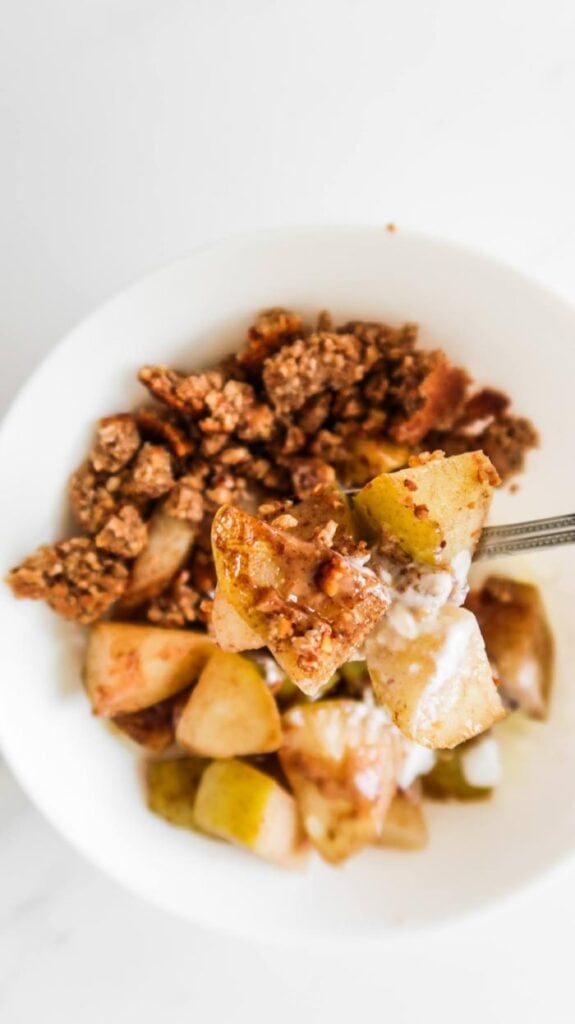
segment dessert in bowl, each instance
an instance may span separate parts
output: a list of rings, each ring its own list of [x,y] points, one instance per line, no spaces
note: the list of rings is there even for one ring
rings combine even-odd
[[[499,815],[516,787],[505,771],[495,799],[478,804],[499,780],[498,749],[545,746],[551,639],[542,602],[532,580],[498,567],[463,607],[466,575],[499,475],[510,479],[536,438],[530,423],[509,408],[508,391],[539,426],[541,406],[530,403],[495,364],[486,375],[469,327],[470,346],[453,344],[462,309],[441,337],[441,316],[432,317],[429,298],[430,266],[435,265],[437,291],[453,265],[467,268],[471,306],[482,260],[424,240],[372,232],[297,233],[249,242],[247,263],[233,280],[236,296],[244,282],[241,307],[287,302],[242,325],[237,319],[222,333],[206,305],[206,283],[224,280],[238,239],[168,272],[138,324],[160,300],[165,313],[171,279],[172,337],[183,339],[190,323],[190,343],[159,342],[161,313],[138,339],[136,323],[122,323],[121,301],[103,330],[124,341],[119,389],[110,366],[100,367],[102,392],[94,411],[102,416],[69,492],[77,525],[13,570],[9,581],[20,596],[45,597],[62,614],[90,626],[84,681],[97,716],[113,720],[115,732],[88,718],[90,736],[99,727],[109,798],[100,808],[126,848],[134,822],[146,837],[145,874],[172,891],[171,864],[184,891],[179,900],[155,897],[186,914],[201,875],[236,871],[253,886],[252,902],[260,922],[267,916],[264,891],[283,906],[279,930],[307,929],[286,912],[285,899],[304,900],[311,878],[317,895],[310,931],[336,922],[356,931],[366,909],[366,878],[379,888],[364,927],[381,931],[401,912],[409,921],[449,913],[460,882],[450,883],[440,908],[422,885],[449,833],[453,845],[461,815],[460,851],[476,828]],[[118,741],[118,729],[151,752],[147,767],[148,802],[158,818],[141,806],[125,811],[129,800],[141,801],[133,750]],[[207,833],[247,847],[271,861],[310,870],[285,874],[256,861],[261,884],[243,853],[209,841]],[[206,329],[194,331],[186,299],[194,279]],[[306,273],[314,266],[314,302],[335,305],[333,320],[312,313]],[[124,392],[124,371],[138,372],[150,395]],[[324,868],[307,854],[311,845],[330,863],[346,862],[345,872]],[[141,891],[142,854],[128,881]],[[231,906],[230,923],[238,929],[251,924]],[[365,274],[342,289],[347,266]],[[524,752],[524,784],[530,786],[531,754]],[[404,898],[387,890],[403,876]],[[173,850],[162,870],[158,848]],[[361,491],[351,502],[340,485]],[[469,885],[468,903],[477,901],[477,886]],[[286,272],[286,291],[280,296],[281,273]],[[225,299],[231,319],[235,295]]]

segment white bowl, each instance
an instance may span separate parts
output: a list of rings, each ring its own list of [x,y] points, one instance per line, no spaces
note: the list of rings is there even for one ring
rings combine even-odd
[[[134,751],[91,715],[79,679],[83,633],[38,604],[13,600],[5,587],[0,588],[0,737],[5,755],[30,797],[63,834],[101,869],[147,899],[189,919],[229,931],[282,939],[389,937],[414,927],[435,925],[489,903],[542,874],[573,850],[575,835],[575,688],[572,683],[575,643],[571,609],[575,600],[575,551],[569,548],[505,563],[505,568],[536,579],[541,583],[557,637],[556,682],[550,722],[510,730],[505,752],[505,780],[495,799],[484,804],[430,807],[430,847],[419,855],[369,850],[336,871],[315,860],[306,874],[287,874],[231,847],[164,824],[146,810]],[[92,424],[100,415],[129,408],[144,396],[135,380],[138,366],[154,361],[192,369],[210,364],[238,344],[253,312],[280,303],[311,313],[327,306],[339,320],[353,317],[419,321],[424,343],[441,346],[480,380],[511,391],[518,409],[534,418],[542,433],[542,448],[531,456],[518,495],[498,494],[492,519],[500,522],[574,510],[575,491],[569,454],[575,431],[575,312],[532,282],[486,258],[433,239],[378,229],[322,229],[281,231],[234,238],[202,250],[148,278],[108,303],[69,335],[34,374],[6,418],[0,436],[2,568],[6,570],[39,543],[58,537],[63,522],[66,479],[87,449]]]

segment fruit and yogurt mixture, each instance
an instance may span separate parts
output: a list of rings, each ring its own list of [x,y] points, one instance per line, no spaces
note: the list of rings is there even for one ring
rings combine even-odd
[[[538,442],[532,423],[512,412],[507,394],[478,386],[441,351],[419,347],[417,327],[354,320],[337,327],[325,311],[310,325],[292,311],[274,308],[259,315],[236,354],[212,370],[195,372],[158,365],[142,367],[138,376],[149,396],[140,408],[100,419],[89,454],[70,480],[69,495],[77,533],[39,548],[8,574],[15,596],[42,599],[58,614],[88,627],[83,681],[94,712],[146,752],[146,797],[151,810],[170,823],[234,843],[286,868],[303,864],[313,847],[328,863],[338,864],[366,846],[419,850],[427,844],[426,799],[476,800],[490,795],[500,780],[498,724],[510,712],[543,719],[547,712],[552,666],[552,639],[537,587],[504,576],[489,576],[480,589],[468,593],[467,576],[496,487],[522,470],[526,452]]]

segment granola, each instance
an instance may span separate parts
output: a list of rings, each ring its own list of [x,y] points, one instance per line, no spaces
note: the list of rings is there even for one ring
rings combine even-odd
[[[128,413],[104,418],[99,421],[96,432],[96,441],[90,453],[89,458],[93,468],[97,472],[115,473],[129,462],[139,449],[141,442],[140,435],[135,417]]]
[[[167,515],[191,523],[198,535],[182,575],[166,583],[165,591],[135,613],[145,619],[182,625],[208,618],[215,581],[209,534],[212,517],[221,504],[234,503],[253,510],[261,503],[306,499],[324,487],[370,477],[371,446],[388,448],[396,466],[403,450],[410,454],[441,447],[448,455],[483,447],[504,480],[521,470],[526,452],[538,442],[531,422],[512,413],[508,396],[489,388],[473,391],[465,371],[450,364],[443,352],[420,349],[416,324],[393,327],[381,322],[355,320],[336,327],[327,311],[319,314],[315,326],[307,326],[298,313],[278,307],[259,314],[238,354],[206,372],[186,373],[161,365],[143,367],[137,375],[156,403],[100,419],[88,458],[70,479],[69,496],[73,514],[87,536],[81,540],[85,569],[102,572],[102,594],[89,600],[81,589],[67,584],[67,568],[55,593],[48,563],[62,557],[62,545],[44,549],[40,573],[34,555],[8,576],[15,593],[43,597],[69,617],[92,622],[94,606],[109,609],[114,592],[120,597],[133,560],[146,549],[149,519],[161,508]],[[376,461],[371,476],[382,471]]]
[[[145,443],[138,454],[135,464],[132,470],[129,487],[134,494],[153,499],[160,497],[172,489],[175,482],[172,470],[172,464],[169,452],[162,446]]]
[[[133,505],[125,504],[116,514],[112,515],[95,537],[96,546],[111,553],[128,559],[135,558],[146,546],[148,534],[147,526],[137,508]]]
[[[122,595],[127,586],[128,570],[122,561],[101,550],[89,538],[77,537],[52,545],[46,545],[39,548],[8,575],[8,582],[16,596],[45,600],[53,610],[65,618],[85,624],[94,622],[103,616]]]

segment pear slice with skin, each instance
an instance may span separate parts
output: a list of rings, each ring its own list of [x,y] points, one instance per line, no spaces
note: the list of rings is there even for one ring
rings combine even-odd
[[[487,517],[494,487],[499,483],[499,477],[491,462],[481,450],[445,458],[431,458],[422,464],[395,472],[381,474],[364,487],[355,498],[355,508],[365,529],[374,538],[390,536],[415,560],[440,568],[450,568],[457,556],[467,556],[469,565]]]
[[[284,867],[295,868],[303,866],[307,852],[307,846],[302,833],[296,803],[292,796],[272,778],[250,765],[235,759],[215,761],[204,771],[195,800],[194,817],[197,827],[210,834],[247,849],[266,860]]]
[[[151,760],[146,763],[146,775],[147,801],[150,810],[172,824],[195,830],[194,807],[195,798],[202,774],[208,764],[206,760],[199,758],[179,758],[167,760]]]

